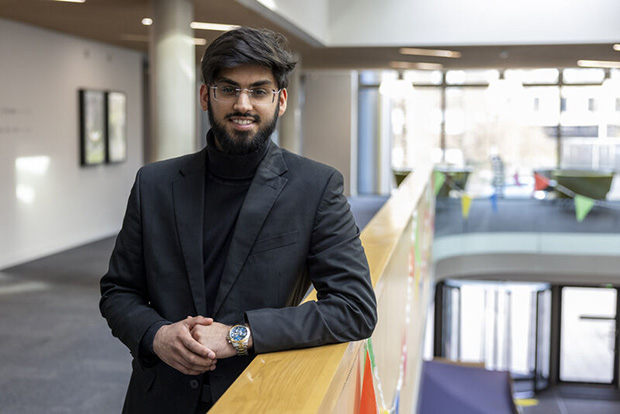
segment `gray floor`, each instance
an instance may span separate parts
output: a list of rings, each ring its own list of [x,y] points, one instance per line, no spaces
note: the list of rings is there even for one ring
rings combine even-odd
[[[0,414],[80,413],[117,413],[121,410],[124,393],[129,377],[130,360],[129,353],[110,333],[98,310],[98,281],[106,269],[113,240],[107,239],[0,272],[0,403]]]
[[[113,238],[100,241],[9,269],[0,271],[0,404],[0,414],[78,413],[105,414],[120,412],[125,390],[129,377],[130,357],[128,352],[110,333],[98,310],[98,281],[107,268],[107,261],[113,245]],[[538,396],[540,405],[524,409],[523,414],[593,414],[620,413],[620,402],[591,395],[575,398],[575,394],[564,395],[557,390],[550,390]],[[385,201],[385,197],[361,196],[351,200],[353,214],[361,229]],[[442,220],[456,228],[461,219],[451,200],[448,206],[438,206],[437,230],[442,232]],[[604,215],[612,226],[617,226],[616,210],[612,216]],[[518,213],[527,215],[521,207]]]
[[[543,391],[534,397],[538,402],[538,404],[530,407],[523,407],[523,414],[616,414],[620,413],[620,403],[618,391],[608,388],[588,386],[571,386],[565,385]]]

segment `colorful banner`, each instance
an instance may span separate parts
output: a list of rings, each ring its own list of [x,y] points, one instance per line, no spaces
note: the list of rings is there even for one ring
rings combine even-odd
[[[568,188],[558,184],[554,181],[538,173],[534,173],[535,182],[534,191],[544,190],[550,187],[556,191],[565,195],[570,198],[573,198],[577,221],[582,222],[596,204],[597,206],[614,209],[614,207],[605,203],[604,200],[595,200],[579,194]],[[463,189],[457,187],[449,180],[446,181],[443,173],[435,171],[435,177],[442,176],[441,185],[445,181],[452,190],[456,190],[457,194],[460,194],[462,215],[463,219],[468,219],[472,201],[472,197],[466,194]],[[498,194],[495,193],[489,197],[493,213],[498,212]],[[437,194],[438,188],[436,185],[436,191]],[[435,184],[439,182],[436,179]]]

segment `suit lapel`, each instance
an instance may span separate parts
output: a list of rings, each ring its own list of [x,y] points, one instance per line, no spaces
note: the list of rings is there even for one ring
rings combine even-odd
[[[206,155],[204,150],[196,154],[196,160],[186,168],[179,170],[180,176],[173,184],[174,212],[182,251],[186,266],[191,291],[197,314],[202,315],[206,313],[205,285],[203,263],[203,227],[204,209],[205,163]]]
[[[272,142],[265,158],[261,163],[249,188],[238,216],[227,258],[222,275],[215,302],[214,315],[216,315],[235,282],[253,246],[266,218],[279,195],[288,180],[280,176],[287,170],[280,149]]]

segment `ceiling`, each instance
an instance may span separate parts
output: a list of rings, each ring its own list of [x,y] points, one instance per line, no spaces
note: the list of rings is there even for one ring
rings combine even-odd
[[[414,47],[419,46],[410,44],[393,47],[357,47],[335,48],[315,47],[251,10],[233,0],[194,0],[194,20],[204,22],[244,25],[269,28],[282,32],[288,37],[292,50],[300,55],[303,68],[346,68],[350,69],[389,68],[391,61],[440,63],[446,69],[461,68],[574,67],[578,59],[597,60],[620,60],[620,52],[614,51],[611,44],[547,45],[522,45],[474,46],[459,47],[436,45],[432,48],[461,51],[461,59],[399,55],[399,47]],[[0,17],[9,19],[77,36],[95,40],[145,52],[148,48],[149,27],[141,24],[142,18],[150,16],[150,0],[88,0],[83,4],[65,3],[48,0],[0,0]],[[211,41],[222,32],[196,30],[194,36]],[[198,59],[205,47],[199,46],[197,52]]]

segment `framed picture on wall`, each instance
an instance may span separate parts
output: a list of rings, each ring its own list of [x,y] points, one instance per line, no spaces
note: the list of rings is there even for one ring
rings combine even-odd
[[[79,91],[80,115],[80,151],[81,165],[85,166],[101,164],[106,160],[106,144],[105,131],[106,127],[105,118],[105,94],[103,91],[83,89]]]
[[[106,92],[107,135],[107,146],[106,161],[110,163],[124,162],[127,157],[127,114],[126,95],[122,92]]]

